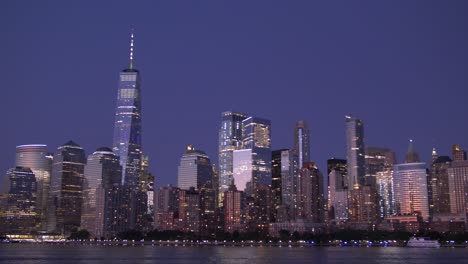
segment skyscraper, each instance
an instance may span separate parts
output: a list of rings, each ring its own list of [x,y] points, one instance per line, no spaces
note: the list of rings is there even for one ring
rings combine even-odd
[[[376,182],[376,177],[378,172],[387,171],[385,170],[391,169],[396,162],[396,158],[394,152],[388,148],[376,147],[365,147],[365,162],[366,168],[365,183],[373,187],[371,188],[377,189]]]
[[[47,150],[47,146],[40,144],[32,144],[30,145],[21,145],[16,147],[16,160],[15,165],[18,167],[25,167],[30,168],[36,177],[37,187],[37,191],[36,204],[37,212],[41,222],[41,226],[40,229],[44,230],[46,227],[46,211],[48,198],[50,187],[50,183],[52,163],[53,156]]]
[[[346,116],[346,145],[348,177],[348,183],[349,189],[356,188],[360,185],[365,185],[365,159],[364,136],[364,125],[362,121],[352,116]]]
[[[130,43],[130,64],[128,68],[120,72],[115,121],[113,143],[113,152],[120,157],[120,163],[122,167],[122,184],[133,188],[137,188],[139,181],[141,172],[142,152],[141,147],[142,125],[141,119],[142,115],[141,100],[141,83],[139,71],[133,67],[134,61],[134,35],[132,31]]]
[[[82,196],[84,175],[83,174],[86,161],[84,149],[73,141],[69,141],[58,148],[54,158],[53,164],[49,199],[48,216],[48,231],[54,231],[63,232],[67,234],[80,227],[81,221],[83,194]]]
[[[454,160],[450,165],[447,170],[449,178],[450,202],[450,213],[455,214],[463,214],[468,216],[468,160]]]
[[[434,214],[446,214],[450,213],[450,199],[449,180],[448,169],[452,160],[447,156],[440,156],[435,160],[431,166],[430,171],[430,183],[432,199],[431,200],[433,204],[433,210],[432,208]]]
[[[24,167],[16,167],[11,169],[7,172],[10,182],[10,189],[8,195],[6,218],[6,222],[7,230],[12,233],[29,234],[37,230],[38,219],[36,209],[36,200],[37,183],[35,175],[30,168]]]
[[[307,125],[306,121],[302,120],[296,122],[294,132],[294,152],[298,155],[299,165],[302,169],[303,164],[306,162],[310,161],[310,132]]]
[[[112,224],[106,223],[106,219],[117,219],[109,214],[113,214],[116,210],[115,208],[110,208],[109,203],[106,203],[106,200],[113,199],[114,197],[107,195],[114,187],[120,185],[122,172],[119,157],[114,154],[111,149],[103,147],[96,150],[93,154],[88,156],[87,163],[84,170],[83,198],[83,210],[81,220],[81,228],[89,231],[93,237],[97,237],[106,236]]]
[[[458,144],[454,144],[452,148],[452,159],[455,161],[466,160],[467,158],[467,153],[464,149],[463,151]]]
[[[185,152],[181,158],[179,167],[178,168],[178,188],[182,189],[187,190],[193,187],[198,190],[204,186],[208,181],[212,181],[213,175],[213,171],[210,159],[205,152],[200,150],[196,150],[193,146],[187,146],[187,147]]]
[[[301,169],[298,181],[297,193],[298,207],[297,211],[298,217],[306,220],[312,222],[318,223],[323,222],[324,218],[324,204],[325,206],[323,184],[324,180],[323,176],[314,162],[306,162]]]
[[[243,129],[243,148],[246,150],[251,150],[252,163],[251,164],[253,189],[255,189],[257,185],[262,185],[271,186],[271,123],[269,120],[255,117],[248,117],[242,121]]]
[[[429,198],[427,182],[428,184],[428,177],[425,163],[419,162],[419,155],[415,150],[411,140],[410,145],[406,157],[406,163],[394,165],[393,183],[395,206],[395,213],[398,215],[420,215],[424,221],[429,221]]]
[[[233,151],[236,150],[242,149],[242,129],[243,131],[242,121],[246,118],[246,114],[228,111],[222,113],[222,119],[219,131],[218,151],[219,155],[219,177],[218,204],[222,208],[224,192],[233,184]]]
[[[293,151],[286,149],[272,151],[272,202],[274,218],[275,220],[279,210],[286,213],[280,219],[286,220],[291,219],[296,202],[296,192],[299,168],[297,155]]]

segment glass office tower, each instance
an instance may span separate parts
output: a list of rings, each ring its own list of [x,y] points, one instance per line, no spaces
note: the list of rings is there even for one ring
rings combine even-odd
[[[221,126],[219,130],[218,152],[219,154],[218,160],[219,164],[219,175],[218,206],[222,207],[224,192],[228,190],[230,185],[232,185],[233,177],[233,151],[236,150],[242,149],[242,121],[246,118],[246,114],[228,111],[222,113],[222,117]]]
[[[122,167],[122,184],[134,188],[138,186],[141,170],[142,153],[141,148],[142,125],[141,120],[141,83],[139,71],[133,68],[133,52],[134,36],[132,32],[131,36],[130,57],[130,67],[120,72],[115,119],[113,146],[112,150],[116,155],[120,157],[120,163]]]
[[[178,188],[186,190],[190,189],[190,187],[194,187],[197,190],[201,189],[208,181],[212,181],[213,175],[213,171],[210,159],[205,152],[200,150],[196,150],[193,146],[187,146],[187,147],[185,152],[181,158],[180,163],[178,169]]]
[[[346,147],[347,161],[348,183],[349,189],[357,188],[361,185],[365,185],[365,159],[364,136],[364,126],[363,121],[352,116],[345,116],[346,124]]]
[[[58,148],[54,158],[53,164],[49,199],[48,216],[48,227],[49,231],[56,231],[68,234],[80,227],[83,197],[82,195],[84,175],[84,168],[86,161],[84,149],[73,141],[69,141]]]
[[[47,145],[39,144],[30,144],[28,145],[21,145],[16,147],[16,160],[15,165],[19,167],[25,167],[30,168],[36,177],[37,187],[37,191],[36,204],[37,212],[41,222],[41,229],[46,229],[46,213],[47,203],[50,186],[50,182],[52,162],[53,157],[47,150]]]

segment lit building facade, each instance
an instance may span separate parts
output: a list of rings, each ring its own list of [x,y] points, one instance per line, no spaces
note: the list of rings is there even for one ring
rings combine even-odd
[[[323,176],[314,162],[306,162],[301,170],[298,178],[297,195],[297,199],[298,203],[297,208],[297,217],[310,222],[319,223],[323,222],[324,218],[324,213],[325,203],[323,186],[324,186]]]
[[[272,151],[272,201],[274,220],[277,218],[278,211],[286,211],[286,217],[281,217],[285,220],[291,219],[294,214],[294,209],[296,204],[297,182],[297,178],[299,169],[297,156],[294,151],[286,149]]]
[[[224,231],[231,233],[236,231],[240,232],[244,232],[246,228],[246,224],[245,223],[246,219],[245,206],[246,205],[244,193],[235,189],[235,187],[231,187],[228,191],[225,192],[224,197],[223,205],[224,215]]]
[[[264,185],[271,186],[271,155],[271,122],[265,119],[254,117],[248,117],[242,121],[243,127],[243,147],[245,151],[243,154],[247,153],[250,150],[251,161],[250,166],[251,189],[247,186],[246,193],[249,197],[258,185]],[[240,168],[235,166],[233,170],[237,170]],[[235,158],[233,162],[237,162]]]
[[[370,185],[375,189],[377,189],[376,180],[377,173],[391,169],[396,162],[396,158],[395,153],[391,150],[387,148],[377,147],[365,147],[365,165],[366,169],[365,180],[366,185]]]
[[[464,149],[463,151],[458,144],[454,144],[452,147],[452,158],[454,161],[458,161],[467,160],[467,153]]]
[[[424,221],[429,221],[429,211],[427,177],[428,177],[426,170],[426,164],[418,162],[416,163],[410,163],[398,164],[394,166],[393,183],[395,206],[395,211],[396,215],[420,215]]]
[[[178,229],[184,232],[188,232],[199,233],[200,229],[200,197],[199,192],[193,187],[188,190],[179,190],[179,195],[178,218],[179,218],[178,225]]]
[[[187,190],[193,187],[198,190],[208,182],[212,180],[213,176],[213,171],[210,159],[206,154],[206,153],[200,150],[196,150],[193,146],[187,146],[187,147],[185,152],[181,158],[179,167],[178,168],[178,188],[182,189]]]
[[[337,168],[333,168],[329,174],[329,188],[328,203],[329,219],[336,222],[346,221],[349,217],[348,208],[348,188],[344,184],[346,177],[346,171],[343,172],[339,167]]]
[[[130,60],[130,67],[120,72],[115,119],[113,143],[113,152],[120,157],[120,163],[122,167],[122,185],[126,185],[132,187],[137,188],[140,179],[142,155],[141,146],[142,127],[141,118],[141,82],[139,70],[133,68],[133,49],[134,42],[133,31],[131,35]]]
[[[450,214],[463,214],[467,216],[468,212],[468,160],[454,160],[447,169],[450,194]]]
[[[219,180],[218,201],[219,207],[222,207],[224,192],[227,191],[232,184],[233,180],[233,151],[236,150],[242,149],[242,137],[243,126],[242,121],[246,118],[246,114],[228,111],[222,113],[221,126],[219,130],[218,146]]]
[[[16,147],[16,157],[15,166],[30,168],[35,175],[37,184],[36,203],[37,212],[41,222],[40,225],[40,229],[43,230],[46,228],[46,213],[49,190],[50,190],[50,181],[53,156],[47,150],[47,145],[39,144],[31,144],[29,145],[21,145]]]
[[[111,215],[118,209],[110,207],[106,200],[116,198],[106,194],[114,188],[120,186],[122,170],[120,163],[119,157],[114,154],[111,149],[103,147],[96,150],[93,154],[88,156],[84,171],[83,198],[83,203],[81,221],[81,229],[85,229],[89,231],[93,237],[98,237],[105,236],[110,232],[109,223],[105,224],[105,220],[111,218],[118,218]]]
[[[84,149],[73,141],[69,141],[58,148],[54,156],[49,199],[48,215],[48,219],[47,223],[49,231],[55,231],[62,232],[66,234],[70,233],[71,231],[80,227],[81,221],[83,194],[84,168],[86,161]]]
[[[302,167],[304,163],[310,161],[310,132],[307,125],[307,122],[303,120],[296,122],[294,132],[294,151],[298,157],[299,166]]]
[[[24,167],[17,167],[10,169],[7,173],[10,183],[10,187],[7,200],[6,221],[5,223],[7,232],[15,234],[27,234],[32,233],[38,230],[39,219],[36,208],[37,204],[37,199],[36,195],[37,189],[37,182],[36,177],[30,168]]]
[[[432,164],[430,170],[430,184],[432,199],[431,198],[433,208],[432,209],[433,214],[446,214],[450,213],[450,197],[449,180],[448,169],[452,160],[447,156],[439,156]]]
[[[380,218],[384,218],[395,214],[394,204],[395,205],[394,195],[393,180],[393,166],[392,168],[382,171],[377,172],[376,177],[377,191],[379,195],[379,203],[380,211],[379,209]]]
[[[179,210],[179,195],[180,189],[169,185],[160,188],[156,191],[155,196],[155,228],[159,230],[177,230],[177,222]]]
[[[355,117],[351,116],[345,116],[346,132],[346,145],[347,165],[348,183],[349,189],[356,188],[360,185],[365,185],[365,157],[364,134],[364,123],[359,119]]]

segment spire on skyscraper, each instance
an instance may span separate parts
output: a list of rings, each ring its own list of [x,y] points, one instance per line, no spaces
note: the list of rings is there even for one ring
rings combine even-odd
[[[134,58],[133,60],[134,43],[134,28],[132,27],[131,31],[130,48],[130,70],[133,70],[133,62]]]

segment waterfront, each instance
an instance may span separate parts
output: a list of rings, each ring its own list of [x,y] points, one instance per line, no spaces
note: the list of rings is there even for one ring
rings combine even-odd
[[[228,264],[261,263],[365,263],[393,264],[406,263],[465,263],[468,256],[468,249],[460,248],[420,249],[399,247],[378,247],[374,248],[362,247],[241,247],[184,247],[162,246],[115,246],[81,245],[31,244],[1,244],[0,249],[0,263],[23,264],[66,263],[192,263],[223,263]]]

